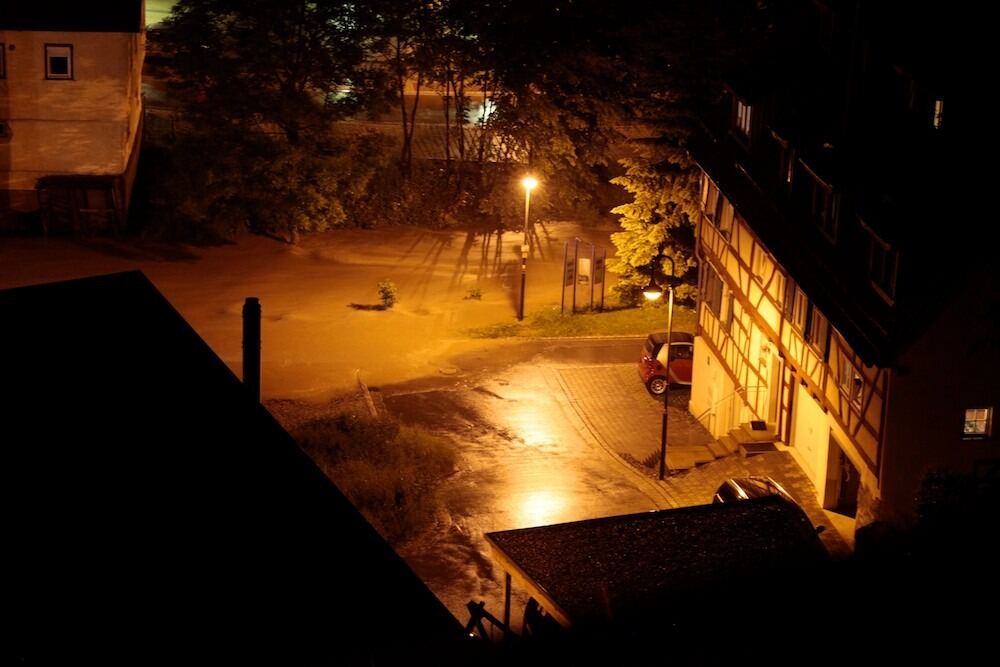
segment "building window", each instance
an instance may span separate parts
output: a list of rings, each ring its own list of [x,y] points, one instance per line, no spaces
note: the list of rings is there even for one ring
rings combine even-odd
[[[717,187],[706,174],[703,176],[702,195],[702,204],[703,210],[706,216],[712,223],[717,225],[722,211],[724,198]]]
[[[890,305],[894,303],[896,287],[896,277],[898,265],[898,252],[877,235],[878,234],[861,220],[861,226],[869,234],[869,276],[872,287]]]
[[[937,130],[941,129],[943,124],[943,119],[944,99],[935,99],[932,121],[933,128]]]
[[[732,324],[735,317],[735,308],[737,304],[735,300],[735,296],[732,290],[725,289],[724,307],[724,311],[721,316],[723,331],[729,335],[732,335]]]
[[[806,197],[805,204],[810,218],[830,242],[837,242],[837,218],[840,212],[840,194],[834,191],[832,186],[819,177],[808,165],[800,161],[803,167],[810,176],[802,194]]]
[[[813,221],[828,240],[835,243],[837,236],[837,220],[839,212],[839,194],[835,193],[831,187],[814,175],[811,185],[809,215]]]
[[[780,159],[780,171],[779,175],[787,188],[792,188],[795,162],[795,148],[786,144],[783,148]]]
[[[828,357],[828,353],[830,334],[830,329],[829,322],[821,312],[812,304],[810,304],[808,320],[804,338],[815,350],[825,362]]]
[[[737,98],[736,101],[736,127],[739,132],[749,139],[751,130],[752,107],[743,101]]]
[[[5,58],[5,50],[6,48],[4,43],[0,41],[0,79],[6,79]]]
[[[784,313],[785,317],[794,328],[800,332],[805,332],[807,322],[808,310],[808,300],[804,292],[790,279],[786,283],[784,306]]]
[[[756,244],[753,249],[752,274],[755,279],[762,284],[766,283],[767,279],[773,272],[774,266],[769,254],[760,244]]]
[[[860,410],[862,403],[862,399],[864,387],[864,379],[860,372],[854,365],[848,356],[844,355],[841,357],[840,378],[839,385],[842,393],[853,407]]]
[[[73,49],[72,45],[66,44],[45,44],[45,79],[68,80],[73,79]]]
[[[735,214],[734,208],[727,198],[720,196],[721,202],[721,210],[717,222],[718,228],[727,239],[731,238],[734,218]]]
[[[10,138],[11,134],[10,127],[8,122],[4,120],[0,120],[0,140],[5,140]]]
[[[992,417],[992,408],[974,408],[965,410],[965,415],[963,435],[970,438],[981,437],[988,437],[991,435]]]
[[[776,174],[777,182],[786,188],[790,188],[793,181],[795,162],[795,149],[790,142],[785,139],[775,130],[771,129],[770,134],[773,141],[772,165],[776,165]]]
[[[706,268],[703,290],[703,300],[705,304],[717,318],[721,317],[723,298],[723,282],[720,276],[710,264],[706,263],[702,265]]]

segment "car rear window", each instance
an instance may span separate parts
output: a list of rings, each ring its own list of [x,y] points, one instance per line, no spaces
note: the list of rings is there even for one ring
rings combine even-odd
[[[730,502],[738,500],[740,499],[736,492],[732,489],[728,483],[725,483],[716,491],[723,501]]]
[[[749,478],[744,478],[739,481],[740,485],[746,492],[749,497],[760,497],[778,494],[779,490],[766,480],[762,480]]]

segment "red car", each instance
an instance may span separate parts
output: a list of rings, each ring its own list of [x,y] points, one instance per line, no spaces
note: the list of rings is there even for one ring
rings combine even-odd
[[[650,393],[658,396],[664,394],[668,386],[668,376],[670,384],[691,385],[694,338],[692,334],[683,332],[672,332],[669,348],[669,373],[666,366],[667,358],[666,332],[656,332],[649,335],[643,347],[639,362],[639,375]]]

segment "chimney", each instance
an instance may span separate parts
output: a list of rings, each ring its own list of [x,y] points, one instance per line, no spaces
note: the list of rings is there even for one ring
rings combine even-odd
[[[243,309],[243,361],[242,365],[243,375],[243,382],[255,402],[260,402],[261,371],[261,308],[258,297],[246,297]]]

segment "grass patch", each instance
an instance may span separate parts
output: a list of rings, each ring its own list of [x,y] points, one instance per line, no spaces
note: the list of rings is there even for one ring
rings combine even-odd
[[[432,518],[436,505],[434,490],[436,483],[454,470],[457,458],[454,446],[446,439],[433,435],[418,427],[403,426],[388,418],[371,418],[343,414],[309,421],[294,431],[293,436],[324,472],[365,516],[381,535],[391,542],[398,542],[412,535]]]
[[[617,335],[644,335],[655,330],[665,330],[667,326],[667,308],[663,306],[646,306],[638,308],[623,308],[598,312],[562,314],[555,308],[530,313],[523,322],[508,322],[470,330],[469,335],[478,338],[610,336]],[[693,309],[675,305],[673,326],[675,331],[693,332],[695,327],[695,313]]]

